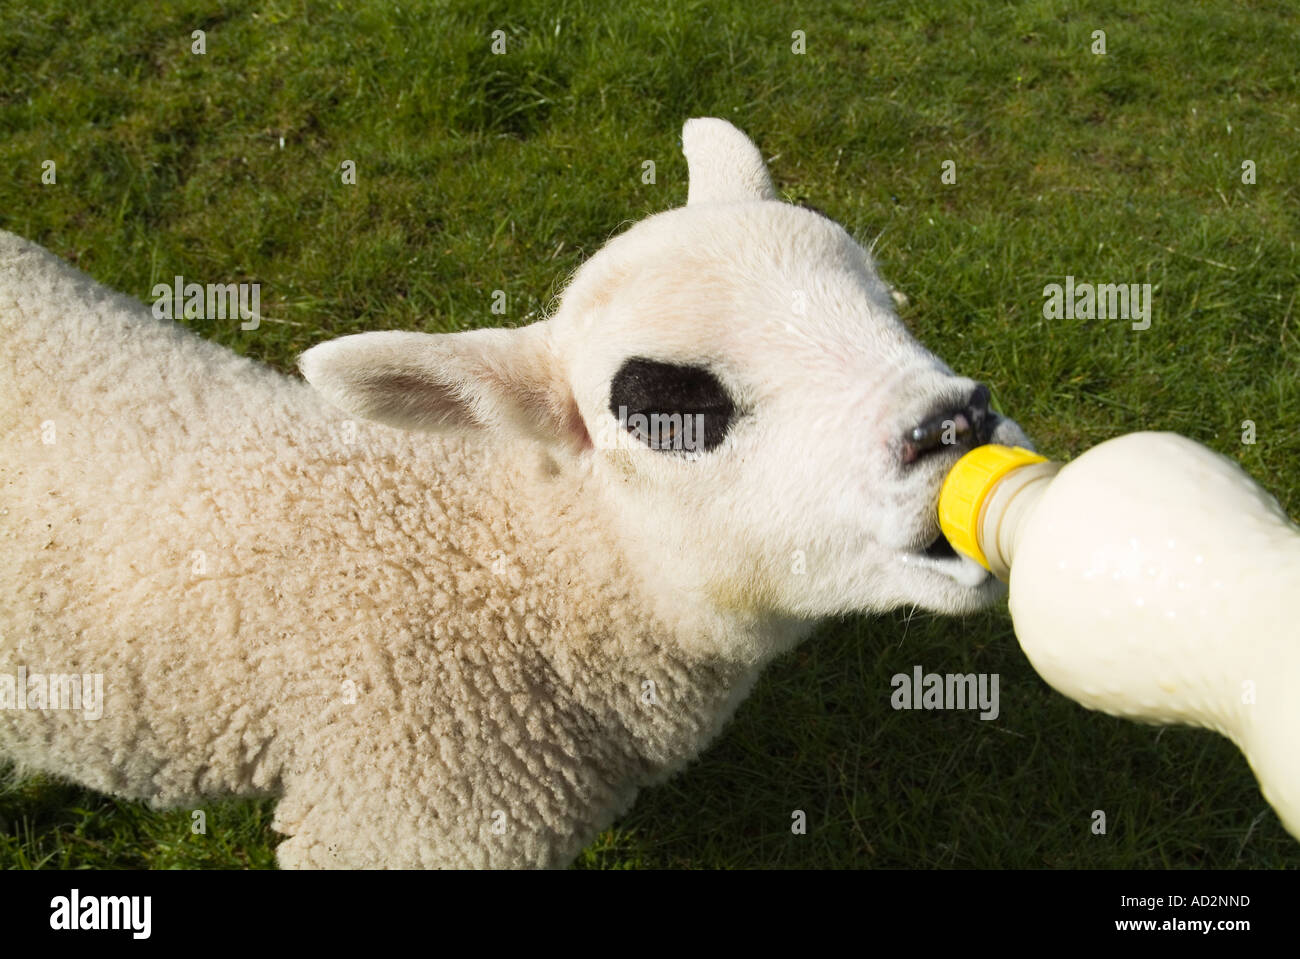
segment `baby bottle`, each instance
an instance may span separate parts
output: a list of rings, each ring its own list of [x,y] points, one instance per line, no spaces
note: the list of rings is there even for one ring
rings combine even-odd
[[[1211,728],[1230,738],[1246,755],[1265,795],[1290,833],[1300,839],[1300,531],[1273,498],[1230,459],[1174,433],[1138,432],[1104,442],[1062,466],[1025,449],[990,445],[975,448],[958,461],[943,484],[939,506],[941,526],[950,543],[1009,583],[1009,605],[1016,636],[1033,667],[1056,690],[1090,708],[1150,723],[1180,723]]]

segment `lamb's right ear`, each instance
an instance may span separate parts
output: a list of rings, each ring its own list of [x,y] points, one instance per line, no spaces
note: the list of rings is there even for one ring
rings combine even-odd
[[[774,200],[778,198],[760,151],[746,135],[726,120],[715,118],[693,118],[684,123],[682,135],[683,152],[687,160],[689,181],[687,205],[706,202],[730,202],[752,200]]]
[[[318,344],[300,356],[299,366],[305,378],[332,404],[352,415],[407,429],[461,431],[504,428],[579,451],[592,444],[561,367],[551,349],[542,323],[516,329],[487,329],[448,334],[430,334],[396,331],[356,334]]]

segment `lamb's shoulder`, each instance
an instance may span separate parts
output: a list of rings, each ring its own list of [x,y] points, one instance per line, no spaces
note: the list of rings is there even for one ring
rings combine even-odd
[[[351,685],[351,701],[339,696],[313,715],[287,786],[278,828],[295,835],[284,853],[287,863],[366,864],[370,855],[413,865],[542,865],[564,862],[630,804],[638,788],[676,769],[706,746],[751,684],[755,669],[694,654],[653,611],[594,500],[525,451],[487,451],[470,446],[442,448],[442,467],[455,460],[452,478],[427,473],[403,494],[392,493],[374,510],[372,534],[396,567],[362,567],[374,605],[347,627],[338,647],[354,655],[336,678]],[[376,844],[371,854],[343,840],[324,840],[346,806],[349,826]],[[355,490],[360,500],[376,494]]]

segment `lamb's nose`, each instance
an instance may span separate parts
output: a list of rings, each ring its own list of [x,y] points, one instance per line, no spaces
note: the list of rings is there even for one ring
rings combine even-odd
[[[904,464],[909,464],[932,452],[948,447],[968,449],[988,442],[991,430],[989,407],[990,394],[986,386],[978,384],[964,405],[940,409],[906,432],[903,438],[902,457]]]

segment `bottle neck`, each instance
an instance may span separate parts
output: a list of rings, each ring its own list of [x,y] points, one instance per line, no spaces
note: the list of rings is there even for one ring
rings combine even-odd
[[[1022,524],[1063,464],[1049,461],[1025,466],[1012,470],[999,480],[987,496],[982,507],[977,535],[980,548],[989,563],[990,570],[1003,582],[1007,582]]]

